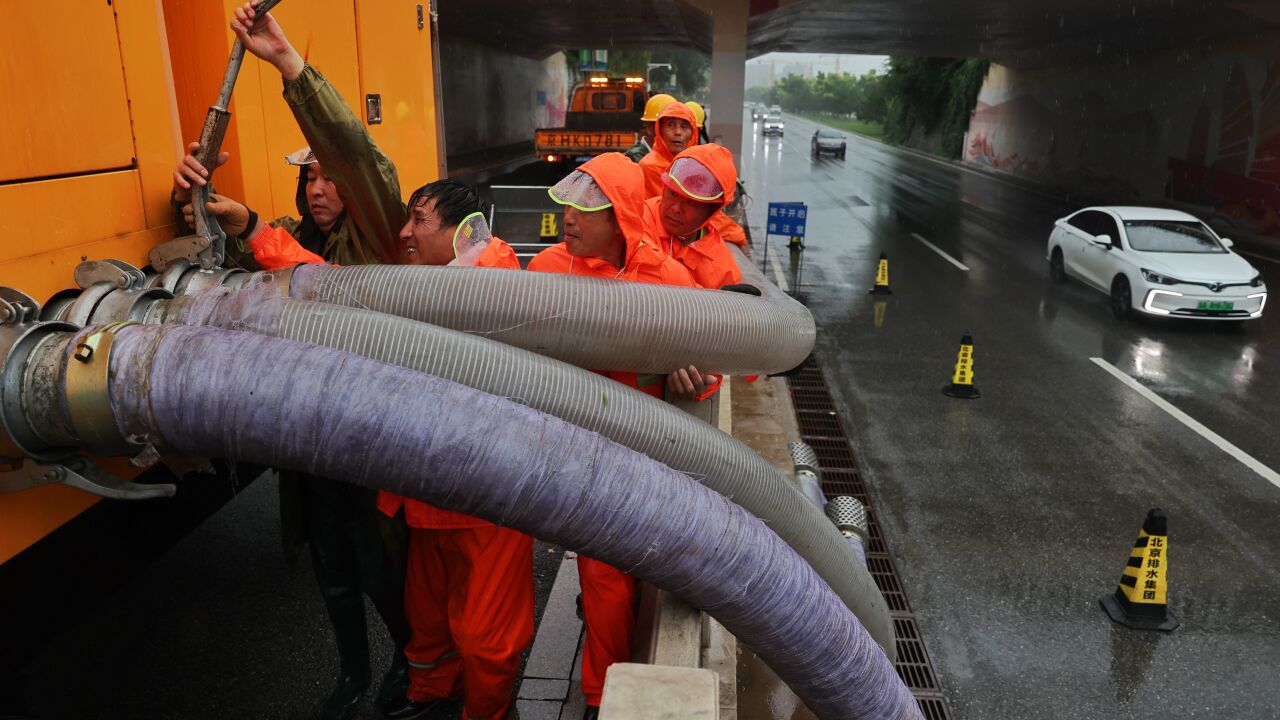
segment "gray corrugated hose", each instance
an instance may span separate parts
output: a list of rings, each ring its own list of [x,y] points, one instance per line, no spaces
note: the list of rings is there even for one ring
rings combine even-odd
[[[819,717],[829,720],[922,718],[916,703],[881,650],[815,572],[760,521],[726,499],[657,462],[584,429],[523,406],[433,376],[309,344],[207,327],[134,326],[117,329],[109,360],[109,380],[98,402],[109,404],[121,437],[142,438],[179,452],[269,464],[387,490],[506,525],[610,563],[671,592],[707,612],[758,653]],[[64,385],[52,392],[23,391],[23,406],[31,412],[63,415],[67,404]],[[81,334],[55,336],[61,350],[47,356],[68,364]]]
[[[663,374],[691,365],[708,372],[737,375],[778,373],[793,369],[811,353],[815,336],[814,320],[805,307],[767,284],[749,261],[739,260],[745,277],[752,277],[764,292],[763,298],[716,290],[702,290],[541,273],[424,266],[351,266],[303,265],[279,276],[281,282],[288,281],[290,297],[369,309],[487,337],[585,368]]]
[[[380,313],[284,298],[271,286],[234,291],[213,291],[156,303],[147,313],[148,322],[203,324],[313,343],[422,371],[501,397],[506,397],[588,429],[679,470],[729,498],[763,520],[813,566],[893,660],[896,648],[889,611],[871,576],[836,528],[769,463],[732,437],[660,401],[594,373],[486,339]]]

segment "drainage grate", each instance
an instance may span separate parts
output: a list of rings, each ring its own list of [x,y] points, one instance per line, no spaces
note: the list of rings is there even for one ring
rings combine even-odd
[[[950,720],[949,706],[946,701],[942,696],[925,695],[918,693],[912,693],[915,695],[922,713],[926,720]]]
[[[832,411],[797,411],[796,415],[800,432],[803,436],[814,437],[841,437],[843,433],[838,416]]]
[[[939,690],[938,685],[914,617],[907,615],[893,616],[898,657],[895,666],[899,674],[910,688]]]
[[[869,505],[869,496],[861,478],[856,471],[835,469],[829,470],[823,469],[822,474],[822,488],[827,498],[838,495],[847,495],[855,497],[865,505]]]
[[[910,607],[893,563],[889,555],[867,553],[867,566],[873,579],[881,592],[891,613],[911,613]]]
[[[950,707],[943,695],[918,626],[874,510],[871,498],[817,362],[812,355],[800,370],[789,378],[788,383],[802,440],[812,446],[822,468],[822,490],[826,496],[849,495],[861,500],[867,508],[869,540],[867,550],[868,569],[885,599],[893,620],[898,657],[895,668],[916,699],[925,720],[951,720]]]

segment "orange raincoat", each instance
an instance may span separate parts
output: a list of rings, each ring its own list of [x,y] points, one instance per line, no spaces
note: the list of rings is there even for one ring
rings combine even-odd
[[[696,282],[684,267],[657,249],[645,233],[643,215],[644,179],[640,169],[621,153],[608,153],[595,158],[579,168],[591,176],[608,197],[626,242],[624,265],[618,268],[599,258],[580,258],[570,255],[564,242],[540,252],[527,266],[530,271],[553,272],[589,277],[696,287]],[[588,706],[599,706],[607,669],[614,662],[630,662],[635,628],[636,579],[605,563],[579,555],[578,562],[586,633],[582,661],[582,685]],[[662,398],[665,378],[657,375],[639,376],[635,373],[607,372],[607,377]]]
[[[402,506],[410,529],[405,596],[405,609],[412,635],[404,651],[410,663],[409,699],[421,701],[462,696],[465,718],[505,718],[514,703],[513,690],[522,653],[532,641],[534,630],[533,614],[532,537],[461,513],[442,509],[381,490],[377,502],[379,510],[393,517]],[[520,270],[519,260],[510,246],[495,236],[475,261],[475,267]]]
[[[713,221],[716,216],[722,216],[720,209],[733,200],[736,172],[730,152],[718,144],[695,145],[680,153],[676,158],[689,158],[709,169],[724,191],[717,204],[717,210],[700,230],[698,239],[688,245],[668,234],[662,223],[663,201],[665,195],[648,199],[645,204],[646,230],[662,250],[685,266],[702,287],[714,289],[741,282],[741,273],[722,237],[719,229]],[[680,192],[671,188],[663,188],[672,192]]]
[[[652,152],[648,153],[638,164],[644,174],[644,198],[661,196],[663,189],[662,175],[668,170],[676,155],[667,145],[661,134],[662,122],[667,118],[685,119],[693,130],[693,134],[688,144],[690,148],[697,145],[699,135],[694,114],[687,106],[679,102],[672,102],[659,113]]]
[[[380,490],[377,497],[377,509],[393,518],[402,507],[410,530],[405,588],[404,608],[411,636],[404,652],[410,664],[410,700],[463,697],[467,718],[504,718],[514,702],[512,693],[522,653],[532,641],[534,630],[533,616],[532,537],[476,518]],[[249,248],[264,270],[275,270],[299,264],[324,262],[320,257],[302,247],[285,229],[268,226],[250,241]],[[495,235],[475,261],[475,267],[520,270],[519,260],[510,246]]]

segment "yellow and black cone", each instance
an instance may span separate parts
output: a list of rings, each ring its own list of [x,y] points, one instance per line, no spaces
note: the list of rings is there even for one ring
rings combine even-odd
[[[543,213],[541,217],[541,223],[539,237],[544,240],[553,240],[559,238],[559,231],[557,227],[557,213]]]
[[[1167,603],[1168,556],[1167,517],[1161,509],[1152,509],[1148,513],[1115,592],[1100,599],[1100,603],[1113,621],[1135,629],[1172,631],[1181,623],[1169,610]]]
[[[973,358],[973,339],[969,333],[965,333],[962,338],[959,350],[951,384],[942,389],[943,394],[954,398],[967,399],[976,399],[981,397],[981,393],[974,383]]]
[[[874,285],[869,294],[880,295],[885,295],[892,294],[889,284],[888,262],[887,255],[882,252],[878,262]]]

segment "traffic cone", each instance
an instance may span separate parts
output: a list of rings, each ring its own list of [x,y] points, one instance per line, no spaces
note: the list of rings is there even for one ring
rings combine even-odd
[[[967,331],[962,338],[953,375],[952,383],[941,390],[944,394],[951,397],[963,399],[976,399],[982,396],[980,391],[973,383],[974,379],[973,364],[973,339]]]
[[[869,294],[882,295],[893,294],[889,286],[888,263],[887,255],[882,252],[879,259],[877,269],[874,285]]]
[[[1115,592],[1100,599],[1100,603],[1113,621],[1134,629],[1172,631],[1181,623],[1167,608],[1167,564],[1168,560],[1167,517],[1161,509],[1151,509],[1147,515]]]

